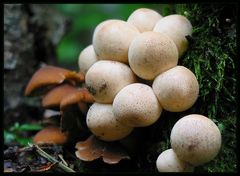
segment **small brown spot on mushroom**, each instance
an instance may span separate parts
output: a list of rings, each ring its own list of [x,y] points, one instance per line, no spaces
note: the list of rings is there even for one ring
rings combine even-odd
[[[190,151],[194,149],[196,146],[197,145],[192,144],[188,146],[188,150]]]
[[[105,91],[103,90],[107,88],[107,84],[105,83],[101,85],[99,89],[99,92]]]
[[[192,151],[198,146],[199,142],[197,141],[191,141],[190,146],[189,144],[187,149],[190,151]]]
[[[93,95],[96,95],[96,91],[93,87],[89,86],[87,86],[88,91]]]

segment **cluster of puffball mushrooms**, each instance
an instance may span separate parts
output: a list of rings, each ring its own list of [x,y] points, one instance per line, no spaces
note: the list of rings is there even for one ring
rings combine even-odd
[[[188,48],[188,41],[185,36],[191,36],[192,32],[192,26],[190,22],[186,17],[176,14],[163,17],[157,12],[151,9],[141,8],[134,11],[126,21],[115,19],[106,20],[97,25],[94,31],[93,36],[92,44],[84,49],[79,56],[79,63],[80,71],[85,74],[85,82],[88,89],[94,98],[95,102],[89,109],[87,113],[86,122],[89,129],[98,139],[105,141],[114,141],[122,139],[129,135],[135,127],[144,127],[149,126],[156,122],[160,117],[163,109],[170,112],[181,112],[187,110],[196,102],[199,92],[199,85],[194,73],[186,67],[178,65],[178,60]],[[162,152],[157,159],[156,166],[159,172],[182,172],[193,171],[194,166],[198,166],[210,161],[218,154],[221,146],[221,135],[219,130],[215,123],[210,119],[202,115],[196,114],[192,114],[179,119],[173,127],[170,135],[171,149]]]

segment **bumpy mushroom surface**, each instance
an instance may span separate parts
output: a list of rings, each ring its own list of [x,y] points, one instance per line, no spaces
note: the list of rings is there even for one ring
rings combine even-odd
[[[176,45],[178,49],[179,55],[179,57],[181,57],[188,47],[188,42],[186,38],[187,35],[191,36],[192,34],[192,26],[189,20],[185,17],[181,15],[173,14],[175,15],[170,15],[162,18],[158,21],[153,30],[154,31],[163,33],[167,35],[173,40]]]
[[[127,22],[133,25],[138,28],[139,31],[142,32],[149,31],[153,30],[153,29],[156,24],[162,17],[159,13],[151,9],[145,8],[140,8],[136,10],[129,16]]]
[[[175,152],[171,149],[170,149],[163,151],[158,157],[156,163],[157,168],[159,172],[190,172],[194,170],[194,167],[184,161],[180,160],[177,156]]]
[[[79,56],[78,61],[79,68],[82,73],[86,74],[86,73],[91,66],[96,62],[97,62],[98,59],[93,47],[93,45],[90,45],[88,46],[82,50]]]
[[[163,108],[164,109],[171,112],[180,112],[186,110],[192,106],[195,102],[197,99],[199,92],[199,85],[197,80],[195,76],[190,70],[183,66],[177,66],[171,69],[170,69],[156,77],[152,85],[154,93],[155,93],[159,101]]]
[[[210,119],[202,115],[195,114],[191,114],[182,118],[176,122],[172,129],[170,138],[171,146],[172,148],[180,159],[189,163],[195,166],[201,165],[213,159],[219,153],[221,145],[221,134],[218,128],[214,122]]]
[[[121,89],[127,85],[135,82],[136,78],[134,74],[130,68],[126,65],[122,63],[115,61],[113,61],[101,60],[92,65],[92,66],[88,71],[85,78],[88,89],[92,94],[94,96],[94,100],[99,103],[112,103],[115,96]]]
[[[118,120],[122,123],[129,126],[136,127],[141,127],[148,126],[156,122],[159,118],[161,114],[162,110],[162,109],[151,87],[147,85],[139,83],[135,83],[127,86],[122,89],[116,96],[113,102],[113,111]]]
[[[148,31],[150,32],[146,32],[142,33],[135,38],[131,44],[129,48],[129,52],[128,54],[129,60],[129,64],[134,73],[143,79],[152,80],[158,75],[163,72],[171,68],[176,66],[178,62],[178,52],[176,46],[172,40],[167,36],[163,34],[156,32]]]
[[[128,52],[129,46],[133,39],[140,33],[136,27],[124,21],[120,20],[107,20],[101,23],[95,28],[93,36],[93,46],[96,53],[99,59],[106,60],[112,60],[121,62],[128,63]]]
[[[122,124],[119,122],[113,113],[113,109],[111,104],[104,104],[94,103],[90,108],[87,114],[87,120],[86,118],[87,125],[91,132],[100,139],[106,141],[112,141],[119,140],[125,137],[131,133],[133,129],[133,128]]]

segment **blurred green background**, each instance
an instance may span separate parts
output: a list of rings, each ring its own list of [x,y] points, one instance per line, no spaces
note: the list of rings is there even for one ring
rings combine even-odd
[[[62,65],[66,64],[68,65],[72,65],[74,69],[78,69],[77,65],[77,60],[80,53],[84,48],[92,43],[92,38],[93,32],[96,26],[101,22],[108,19],[116,19],[127,20],[128,16],[135,10],[139,8],[150,8],[155,10],[159,12],[163,16],[164,16],[174,13],[176,9],[179,13],[183,13],[182,8],[183,10],[183,5],[177,4],[179,5],[173,4],[54,4],[53,7],[55,9],[63,15],[67,17],[70,21],[69,25],[67,26],[68,30],[66,34],[62,39],[57,47],[57,56],[59,64]]]

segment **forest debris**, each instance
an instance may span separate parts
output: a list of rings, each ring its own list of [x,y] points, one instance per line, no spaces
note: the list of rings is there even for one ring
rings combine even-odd
[[[75,148],[78,149],[75,153],[78,158],[84,161],[92,161],[101,157],[105,163],[111,164],[115,164],[119,163],[120,160],[125,159],[130,159],[130,157],[118,144],[111,142],[105,142],[98,139],[93,135],[92,135],[85,141],[77,142]]]
[[[56,159],[41,149],[38,145],[34,144],[29,144],[30,147],[34,147],[35,148],[37,153],[43,157],[47,159],[51,162],[55,164],[62,169],[67,172],[75,172],[75,171],[64,164],[62,163],[64,162],[60,162]]]
[[[31,172],[42,172],[50,170],[54,167],[56,167],[57,163],[49,163],[46,165],[44,165],[37,169],[38,170],[34,170]]]
[[[58,154],[58,156],[61,160],[63,163],[64,164],[67,166],[68,166],[68,164],[64,159],[62,154]]]
[[[53,171],[58,169],[58,167],[54,167],[53,163],[50,162],[45,158],[37,154],[36,153],[36,148],[32,146],[30,146],[19,148],[19,146],[14,146],[12,147],[7,148],[9,149],[4,150],[4,172],[41,172],[50,170]],[[54,151],[54,155],[58,155],[63,152],[62,150],[62,146],[52,145],[42,145],[41,147],[49,151]]]

